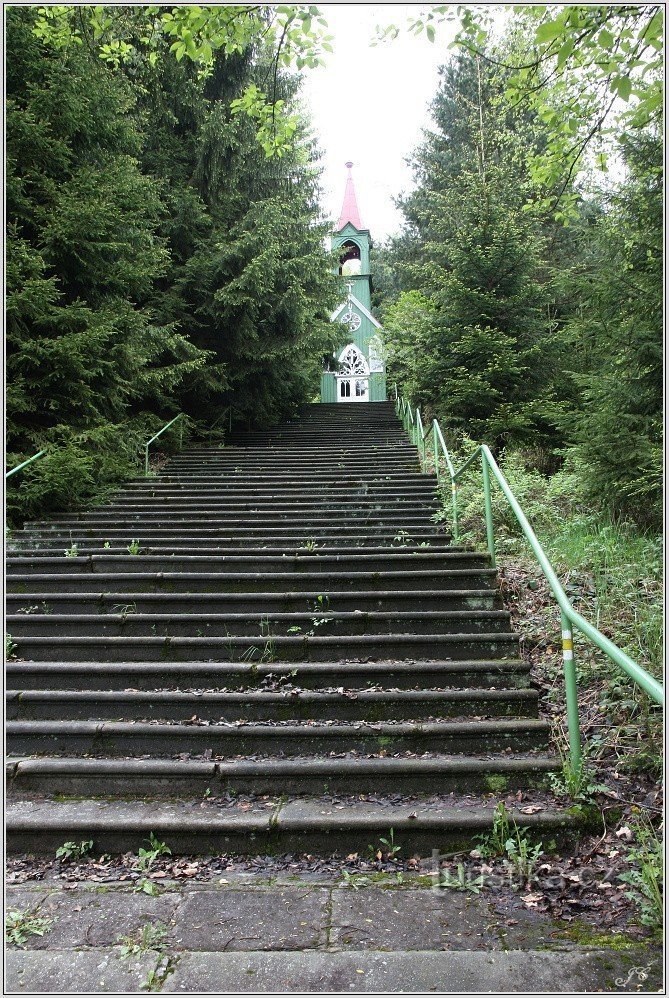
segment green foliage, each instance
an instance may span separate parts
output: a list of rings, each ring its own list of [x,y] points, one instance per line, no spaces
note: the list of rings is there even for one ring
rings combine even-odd
[[[202,433],[233,400],[235,421],[272,423],[292,412],[315,391],[335,288],[319,217],[316,153],[296,104],[297,82],[286,72],[288,64],[312,65],[326,41],[316,8],[75,8],[58,5],[46,8],[13,8],[8,14],[7,51],[8,216],[7,281],[8,460],[11,464],[45,446],[49,456],[10,481],[8,508],[11,522],[103,498],[116,483],[136,473],[143,443],[178,410],[188,413],[195,431]],[[258,128],[272,131],[272,156],[267,157],[257,141]],[[169,452],[176,438],[167,433],[157,446]],[[230,105],[258,94],[240,114]],[[261,97],[270,90],[271,115]],[[253,109],[263,107],[260,125]]]
[[[505,865],[525,884],[531,881],[538,860],[542,854],[542,843],[531,844],[527,836],[527,829],[518,827],[516,822],[510,817],[504,802],[500,801],[495,810],[491,832],[477,837],[479,843],[478,852],[484,857],[504,857]]]
[[[144,893],[150,896],[158,896],[160,892],[157,884],[153,881],[145,877],[143,877],[136,882],[132,888],[134,893]]]
[[[56,850],[56,858],[71,860],[79,859],[91,852],[93,845],[93,840],[88,840],[77,843],[70,841],[66,842]]]
[[[569,370],[578,390],[576,403],[560,419],[573,444],[571,460],[584,471],[588,494],[615,515],[633,519],[641,525],[658,527],[662,516],[663,441],[663,376],[662,333],[663,265],[662,261],[663,213],[662,142],[660,136],[644,132],[622,147],[628,171],[625,186],[604,200],[602,212],[590,236],[590,252],[577,271],[564,275],[575,286],[580,307],[566,322],[564,334],[570,353]]]
[[[327,23],[318,8],[312,5],[226,5],[205,7],[181,5],[167,9],[154,6],[140,8],[89,6],[77,10],[62,4],[40,8],[33,29],[34,34],[55,51],[69,51],[84,44],[109,66],[128,71],[158,67],[166,49],[179,64],[184,58],[196,66],[201,77],[206,79],[215,73],[217,59],[244,54],[254,48],[272,52],[273,93],[269,96],[259,90],[255,82],[248,83],[242,95],[231,102],[232,112],[244,114],[257,124],[256,139],[268,157],[281,156],[290,151],[298,120],[296,116],[285,113],[285,102],[276,94],[276,79],[280,68],[314,68],[324,63],[324,52],[332,51],[331,36],[326,33]]]
[[[634,523],[613,520],[592,504],[584,470],[567,463],[563,469],[549,477],[532,466],[543,457],[540,452],[510,452],[500,459],[501,469],[576,608],[601,629],[605,629],[613,641],[642,666],[658,677],[662,675],[663,661],[662,540],[657,534],[640,530]],[[458,489],[459,517],[464,540],[485,544],[485,525],[480,470],[473,468],[470,475],[466,473]],[[501,491],[493,485],[491,495],[497,547],[502,556],[524,554],[528,549],[515,516]],[[462,451],[453,456],[458,466],[474,448],[471,441],[464,440]],[[450,518],[451,500],[450,491],[443,496],[445,518]],[[607,660],[597,654],[593,660],[610,672]],[[584,644],[578,656],[587,653],[589,662],[593,654],[591,646]],[[627,679],[620,677],[623,686],[633,689]]]
[[[455,877],[449,870],[444,870],[440,871],[438,883],[439,887],[444,887],[461,891],[467,893],[480,894],[482,889],[485,885],[485,877],[481,875],[474,877],[467,877],[464,863],[461,862],[457,864]]]
[[[416,36],[424,30],[432,42],[442,22],[456,23],[457,33],[451,47],[482,59],[505,72],[504,101],[541,121],[546,134],[542,149],[528,149],[525,162],[528,173],[535,182],[547,188],[537,199],[537,206],[552,211],[559,222],[574,216],[578,198],[568,181],[583,166],[586,155],[605,171],[611,150],[611,137],[628,136],[649,125],[661,127],[663,103],[663,56],[664,10],[661,4],[629,5],[515,5],[508,20],[506,35],[499,51],[490,52],[493,18],[486,5],[436,5],[409,15],[406,28]],[[377,29],[378,40],[396,38],[400,30],[396,24]]]
[[[514,822],[513,835],[505,842],[506,866],[525,884],[530,884],[539,859],[543,855],[542,843],[531,844],[525,833],[527,829],[518,829]]]
[[[501,801],[496,805],[491,832],[475,837],[478,844],[478,851],[485,857],[494,857],[504,853],[506,844],[511,832],[511,823],[506,805]]]
[[[663,10],[658,6],[528,6],[514,9],[501,40],[493,45],[483,9],[449,5],[412,15],[408,29],[418,32],[445,19],[461,21],[455,56],[441,70],[441,82],[432,107],[435,125],[413,158],[417,188],[401,201],[407,223],[401,235],[375,256],[381,274],[381,308],[389,334],[389,373],[428,417],[437,415],[451,442],[463,435],[501,447],[535,448],[543,471],[554,473],[564,461],[583,500],[607,519],[632,521],[643,528],[657,530],[661,519],[662,459],[662,248],[663,231],[661,111]],[[595,152],[600,171],[608,157],[618,164],[616,182],[601,192],[593,170]]]
[[[18,910],[14,909],[7,911],[5,919],[5,936],[7,943],[23,948],[31,935],[42,936],[53,926],[53,919],[36,917],[35,909]]]
[[[432,109],[436,127],[413,157],[418,188],[401,203],[407,222],[403,237],[391,246],[390,261],[405,274],[397,284],[403,289],[395,301],[384,307],[390,375],[397,377],[412,400],[449,427],[499,446],[552,435],[546,411],[553,389],[546,375],[553,365],[553,341],[545,318],[546,292],[538,277],[545,238],[533,215],[524,210],[535,192],[523,172],[519,149],[540,143],[540,131],[500,104],[501,81],[481,60],[463,56],[444,68]]]
[[[14,657],[17,649],[17,646],[10,634],[5,634],[5,661]]]
[[[159,952],[164,951],[168,934],[167,928],[161,921],[154,923],[149,922],[143,925],[134,936],[120,936],[116,941],[116,945],[120,946],[120,959],[129,959],[138,957],[150,951]]]
[[[619,879],[631,887],[628,896],[638,905],[641,923],[652,927],[662,926],[664,912],[663,895],[664,850],[662,840],[648,821],[641,821],[634,830],[636,845],[627,850],[625,858],[634,865],[632,869],[620,875]]]
[[[148,872],[157,858],[162,855],[171,855],[171,850],[165,843],[158,840],[152,831],[148,840],[149,848],[140,847],[137,859],[133,868],[143,872]]]

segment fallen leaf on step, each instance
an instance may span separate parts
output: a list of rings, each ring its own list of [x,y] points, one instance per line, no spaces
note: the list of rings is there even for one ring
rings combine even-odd
[[[544,810],[544,806],[539,804],[534,804],[521,809],[521,813],[528,814],[533,814],[538,812]]]
[[[539,893],[531,893],[521,897],[526,906],[532,908],[536,908],[543,899],[543,895]]]

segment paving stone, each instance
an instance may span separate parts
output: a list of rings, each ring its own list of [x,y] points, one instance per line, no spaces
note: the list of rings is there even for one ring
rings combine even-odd
[[[84,947],[113,946],[121,935],[131,935],[146,922],[161,922],[169,928],[180,896],[174,893],[168,893],[155,897],[138,893],[111,891],[104,894],[77,888],[73,890],[57,890],[44,897],[38,911],[39,917],[53,918],[53,925],[44,936],[30,936],[26,944],[28,948],[44,950]],[[14,892],[8,892],[8,902],[14,907]]]
[[[623,982],[630,978],[629,993],[655,993],[661,986],[661,956],[638,950],[634,955],[597,951],[574,950],[568,953],[441,952],[271,953],[194,953],[184,954],[162,988],[166,993],[220,992],[222,980],[228,993],[327,993],[332,992],[375,993],[527,993],[620,992],[617,980]],[[646,967],[647,978],[642,981],[634,974],[635,966]]]
[[[200,950],[293,950],[314,948],[325,945],[329,891],[321,888],[297,887],[274,889],[269,891],[247,890],[204,890],[188,893],[179,907],[176,918],[175,939],[178,948]]]
[[[333,891],[331,943],[349,949],[382,950],[500,949],[501,945],[489,907],[484,901],[451,891],[392,889],[378,889],[361,887],[357,889],[345,888]]]
[[[149,971],[155,964],[155,958],[147,957],[141,960],[131,962],[120,959],[117,952],[102,950],[79,952],[54,950],[49,952],[41,951],[8,951],[6,955],[6,975],[7,993],[18,994],[41,994],[78,993],[87,994],[110,993],[145,993],[139,990]]]

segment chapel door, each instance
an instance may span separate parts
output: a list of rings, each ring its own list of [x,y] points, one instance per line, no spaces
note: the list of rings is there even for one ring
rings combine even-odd
[[[359,378],[338,378],[339,386],[338,401],[343,402],[364,402],[369,401],[369,382],[368,378],[361,377]]]

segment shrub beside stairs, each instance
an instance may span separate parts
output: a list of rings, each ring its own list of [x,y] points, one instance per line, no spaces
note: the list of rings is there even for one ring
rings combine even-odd
[[[66,840],[92,839],[101,851],[136,849],[151,831],[177,852],[353,851],[392,834],[404,853],[452,848],[491,826],[497,799],[519,788],[542,787],[560,762],[548,749],[548,724],[539,718],[539,704],[486,555],[456,547],[434,516],[439,508],[435,478],[421,474],[415,448],[409,443],[390,403],[307,406],[296,419],[270,431],[238,433],[226,447],[192,447],[171,460],[158,475],[134,480],[106,505],[31,523],[15,536],[8,562],[7,628],[17,648],[7,667],[8,849],[49,853]],[[569,812],[549,807],[516,817],[521,825],[559,833],[575,822]]]

